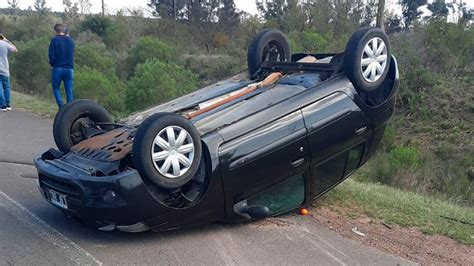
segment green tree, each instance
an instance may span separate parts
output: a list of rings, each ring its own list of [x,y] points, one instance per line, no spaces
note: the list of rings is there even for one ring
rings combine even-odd
[[[150,0],[147,5],[152,9],[152,12],[154,16],[164,18],[172,18],[177,19],[179,16],[180,12],[184,9],[185,5],[185,1],[179,0]]]
[[[324,34],[331,32],[330,24],[334,21],[335,11],[333,4],[333,0],[315,0],[317,1],[312,1],[308,3],[305,7],[308,11],[309,15],[308,22],[309,25],[312,30],[319,33]]]
[[[172,62],[176,60],[177,52],[174,47],[171,46],[157,38],[151,37],[141,37],[137,42],[135,46],[130,50],[128,59],[128,63],[129,75],[133,74],[137,65],[143,63],[147,60],[151,59],[155,59],[164,62]]]
[[[284,9],[284,22],[285,26],[284,30],[289,31],[304,31],[305,29],[307,18],[307,14],[304,12],[305,8],[304,3],[298,3],[301,1],[297,0],[287,0],[287,4]]]
[[[236,31],[239,26],[240,22],[240,13],[236,10],[234,0],[222,0],[222,5],[218,12],[219,23],[223,26],[224,31],[228,34],[232,34]]]
[[[51,9],[46,6],[46,0],[35,0],[34,7],[34,9],[42,15],[43,15],[51,10]]]
[[[426,4],[427,0],[400,0],[400,4],[402,8],[402,14],[403,14],[405,30],[408,30],[412,24],[414,20],[418,19],[422,13],[418,8]]]
[[[335,14],[333,26],[332,30],[336,38],[342,38],[346,39],[354,30],[360,27],[360,22],[362,21],[364,8],[364,4],[363,0],[334,0]]]
[[[13,57],[11,67],[12,76],[20,86],[19,90],[35,95],[49,95],[51,88],[49,87],[50,81],[50,67],[48,63],[48,57],[47,53],[49,44],[49,37],[41,37],[43,38],[34,39],[30,41],[17,43],[18,49],[20,52]]]
[[[385,31],[389,34],[397,32],[399,32],[403,29],[402,24],[402,18],[397,15],[391,14],[385,19]]]
[[[107,17],[92,15],[82,22],[81,26],[81,30],[84,31],[90,30],[92,32],[98,35],[98,36],[105,37],[112,28],[113,24],[111,19]]]
[[[449,12],[448,6],[445,2],[445,0],[436,0],[429,4],[428,4],[427,8],[432,12],[432,17],[435,18],[446,18]]]
[[[90,8],[91,10],[92,5],[89,0],[79,0],[80,13],[83,14],[89,14],[90,12]]]
[[[9,0],[7,1],[9,8],[15,9],[18,9],[19,0]]]
[[[7,0],[8,6],[12,11],[13,20],[16,21],[17,19],[17,15],[19,8],[19,0],[8,0],[8,2]]]
[[[216,15],[220,5],[220,0],[209,0],[205,1],[199,0],[186,0],[186,6],[184,10],[184,16],[190,21],[194,23],[211,22],[214,18],[215,14]]]
[[[73,21],[78,20],[79,9],[77,3],[72,4],[71,0],[63,0],[64,10],[63,14],[63,18],[64,22],[68,25]]]
[[[15,24],[13,29],[11,29],[12,34],[10,39],[17,41],[30,41],[36,38],[39,38],[47,36],[51,36],[52,32],[52,28],[58,19],[50,15],[41,15],[38,13],[31,13],[26,16],[19,16]]]
[[[469,24],[470,22],[472,23],[473,18],[474,14],[474,10],[473,8],[469,8],[465,2],[461,1],[460,0],[458,12],[459,13],[460,23],[465,24]]]
[[[267,22],[270,21],[274,21],[278,26],[282,27],[284,23],[285,9],[285,0],[274,0],[270,1],[266,0],[268,1],[257,2],[257,7],[261,15]]]
[[[114,56],[109,52],[103,44],[99,45],[91,43],[92,44],[88,44],[78,45],[75,52],[75,63],[78,67],[91,68],[107,76],[116,76],[116,63],[114,60]]]
[[[370,26],[372,22],[376,19],[378,8],[378,0],[367,0],[364,6],[363,11],[363,16],[361,24],[361,26]]]
[[[349,34],[359,27],[365,20],[370,21],[372,20],[370,13],[375,11],[369,8],[368,12],[363,0],[314,0],[305,5],[305,9],[308,14],[308,18],[306,20],[310,29],[321,34],[332,34],[336,41],[338,42],[343,39],[347,40]]]

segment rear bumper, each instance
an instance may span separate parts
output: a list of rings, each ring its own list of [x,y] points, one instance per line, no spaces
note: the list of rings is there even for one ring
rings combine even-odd
[[[101,224],[132,225],[146,220],[152,218],[150,208],[159,209],[156,203],[148,192],[141,178],[136,170],[130,170],[111,176],[100,177],[87,175],[84,171],[77,169],[77,171],[66,170],[61,168],[54,164],[54,160],[48,160],[44,158],[51,158],[51,151],[47,151],[33,160],[38,171],[39,189],[43,197],[51,203],[48,191],[52,190],[66,196],[67,205],[67,209],[53,204],[56,207],[62,210],[67,216],[74,216],[88,222],[97,222]],[[148,208],[144,208],[145,201]]]

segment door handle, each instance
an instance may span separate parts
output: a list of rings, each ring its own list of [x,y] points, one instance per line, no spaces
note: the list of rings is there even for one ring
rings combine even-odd
[[[292,162],[290,165],[295,168],[301,166],[303,163],[305,159],[303,158],[299,158],[301,159],[298,159]]]
[[[363,126],[355,130],[355,133],[358,135],[360,135],[366,131],[367,127],[368,126]]]

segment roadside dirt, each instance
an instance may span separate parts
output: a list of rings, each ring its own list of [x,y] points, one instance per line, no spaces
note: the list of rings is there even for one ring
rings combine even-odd
[[[382,224],[367,217],[352,219],[343,214],[337,213],[325,207],[319,207],[310,209],[310,216],[323,225],[345,237],[361,242],[365,245],[374,247],[378,249],[410,260],[424,265],[443,264],[474,265],[474,246],[470,246],[459,244],[447,237],[436,235],[431,236],[426,235],[414,228],[402,228],[397,225]],[[364,237],[352,231],[353,227],[358,229],[354,230],[365,235]]]

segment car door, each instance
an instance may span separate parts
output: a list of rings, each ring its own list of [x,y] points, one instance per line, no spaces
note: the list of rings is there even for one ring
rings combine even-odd
[[[299,110],[294,112],[223,144],[219,150],[219,155],[221,162],[221,169],[226,197],[226,205],[228,210],[232,210],[232,206],[238,202],[243,200],[250,199],[273,186],[295,176],[302,176],[309,168],[309,156],[308,143],[306,137],[306,130],[303,118],[302,112]]]
[[[309,193],[315,196],[323,193],[341,181],[346,176],[359,167],[360,161],[366,148],[366,144],[372,133],[369,120],[361,110],[348,95],[342,92],[336,92],[309,105],[302,109],[304,119],[308,132],[308,140],[311,157],[310,170],[310,177],[308,189],[313,191]]]

